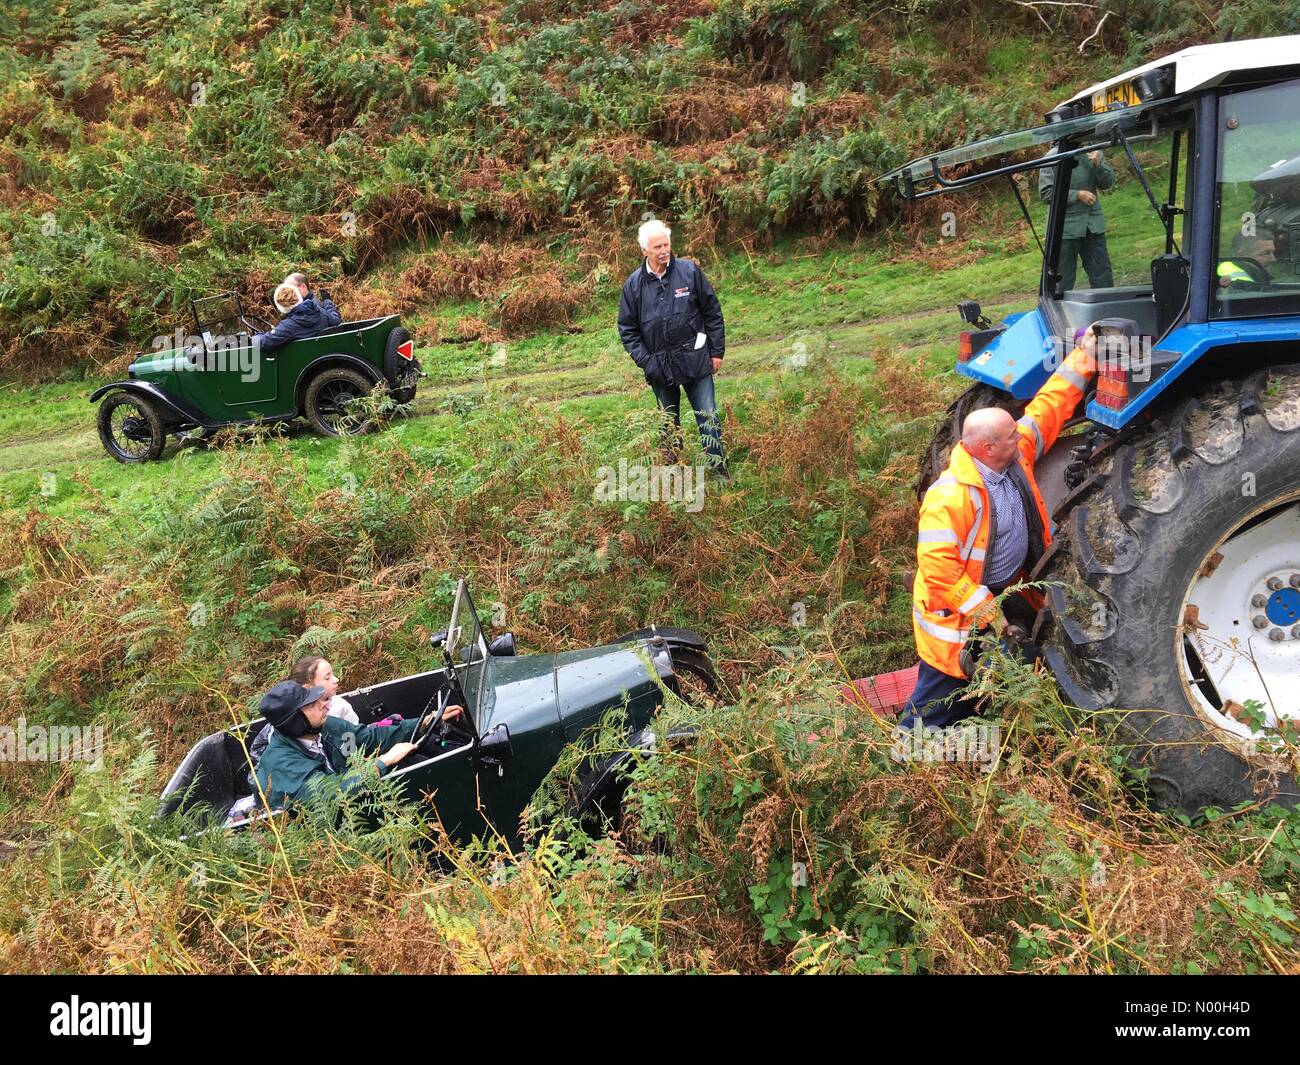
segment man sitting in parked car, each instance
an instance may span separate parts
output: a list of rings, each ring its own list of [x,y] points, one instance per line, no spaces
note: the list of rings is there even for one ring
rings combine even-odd
[[[317,336],[341,324],[341,315],[332,301],[323,293],[318,297],[311,296],[304,277],[301,285],[291,280],[283,281],[274,291],[274,304],[283,317],[271,331],[258,334],[253,338],[258,350],[265,353],[274,352],[291,341]],[[300,278],[302,274],[294,274],[290,278]]]
[[[306,688],[291,679],[277,683],[263,697],[258,707],[274,730],[257,769],[257,782],[269,805],[275,809],[292,800],[305,799],[329,776],[338,776],[345,792],[364,787],[368,776],[358,764],[349,765],[349,756],[358,750],[373,755],[381,777],[417,748],[409,740],[419,721],[416,717],[391,727],[359,726],[329,715],[327,690],[320,686]],[[452,721],[461,716],[462,707],[452,706],[447,708],[443,720]]]

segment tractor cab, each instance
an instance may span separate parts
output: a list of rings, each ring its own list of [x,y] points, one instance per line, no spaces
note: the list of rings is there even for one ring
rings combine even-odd
[[[1043,253],[1037,309],[978,332],[963,344],[958,372],[1025,400],[1037,390],[1081,329],[1103,318],[1131,320],[1134,350],[1102,375],[1109,379],[1087,406],[1088,418],[1113,430],[1125,426],[1203,357],[1254,343],[1272,344],[1295,333],[1286,320],[1300,319],[1300,36],[1193,47],[1085,89],[1048,112],[1044,124],[919,158],[885,177],[909,201],[997,181],[1010,183]],[[1089,226],[1103,225],[1110,269],[1090,270],[1087,258],[1077,263],[1078,194],[1071,186],[1075,169],[1089,164],[1110,173]]]

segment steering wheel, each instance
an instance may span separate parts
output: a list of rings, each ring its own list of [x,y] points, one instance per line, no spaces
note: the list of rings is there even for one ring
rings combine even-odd
[[[245,325],[250,325],[256,327],[249,332],[269,332],[274,328],[272,324],[258,316],[250,314],[245,314],[244,319]]]
[[[428,738],[441,723],[449,704],[449,693],[439,693],[426,706],[412,733],[410,742],[418,748]],[[434,707],[435,701],[437,705],[436,713],[430,718],[430,712]]]

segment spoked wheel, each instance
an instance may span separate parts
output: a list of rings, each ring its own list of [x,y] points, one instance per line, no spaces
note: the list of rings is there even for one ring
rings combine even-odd
[[[1146,771],[1146,790],[1154,806],[1195,814],[1208,805],[1227,809],[1242,803],[1275,801],[1290,807],[1300,801],[1294,749],[1277,730],[1300,716],[1300,366],[1287,366],[1212,385],[1110,451],[1058,515],[1058,535],[1032,578],[1053,582],[1036,630],[1046,658],[1070,703],[1113,718],[1134,766]]]
[[[368,398],[372,385],[363,375],[355,371],[341,368],[326,370],[313,379],[307,390],[305,401],[306,414],[315,431],[323,436],[357,435],[365,432],[372,426],[374,419],[364,402]]]
[[[109,455],[119,462],[133,464],[157,460],[163,451],[166,435],[161,418],[155,406],[146,398],[123,391],[117,391],[104,398],[98,410],[97,423],[102,444]]]

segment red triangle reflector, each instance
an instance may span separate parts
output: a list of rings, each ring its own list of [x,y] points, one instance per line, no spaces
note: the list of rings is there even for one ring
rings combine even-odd
[[[408,340],[397,347],[396,352],[407,360],[413,359],[413,340]]]

